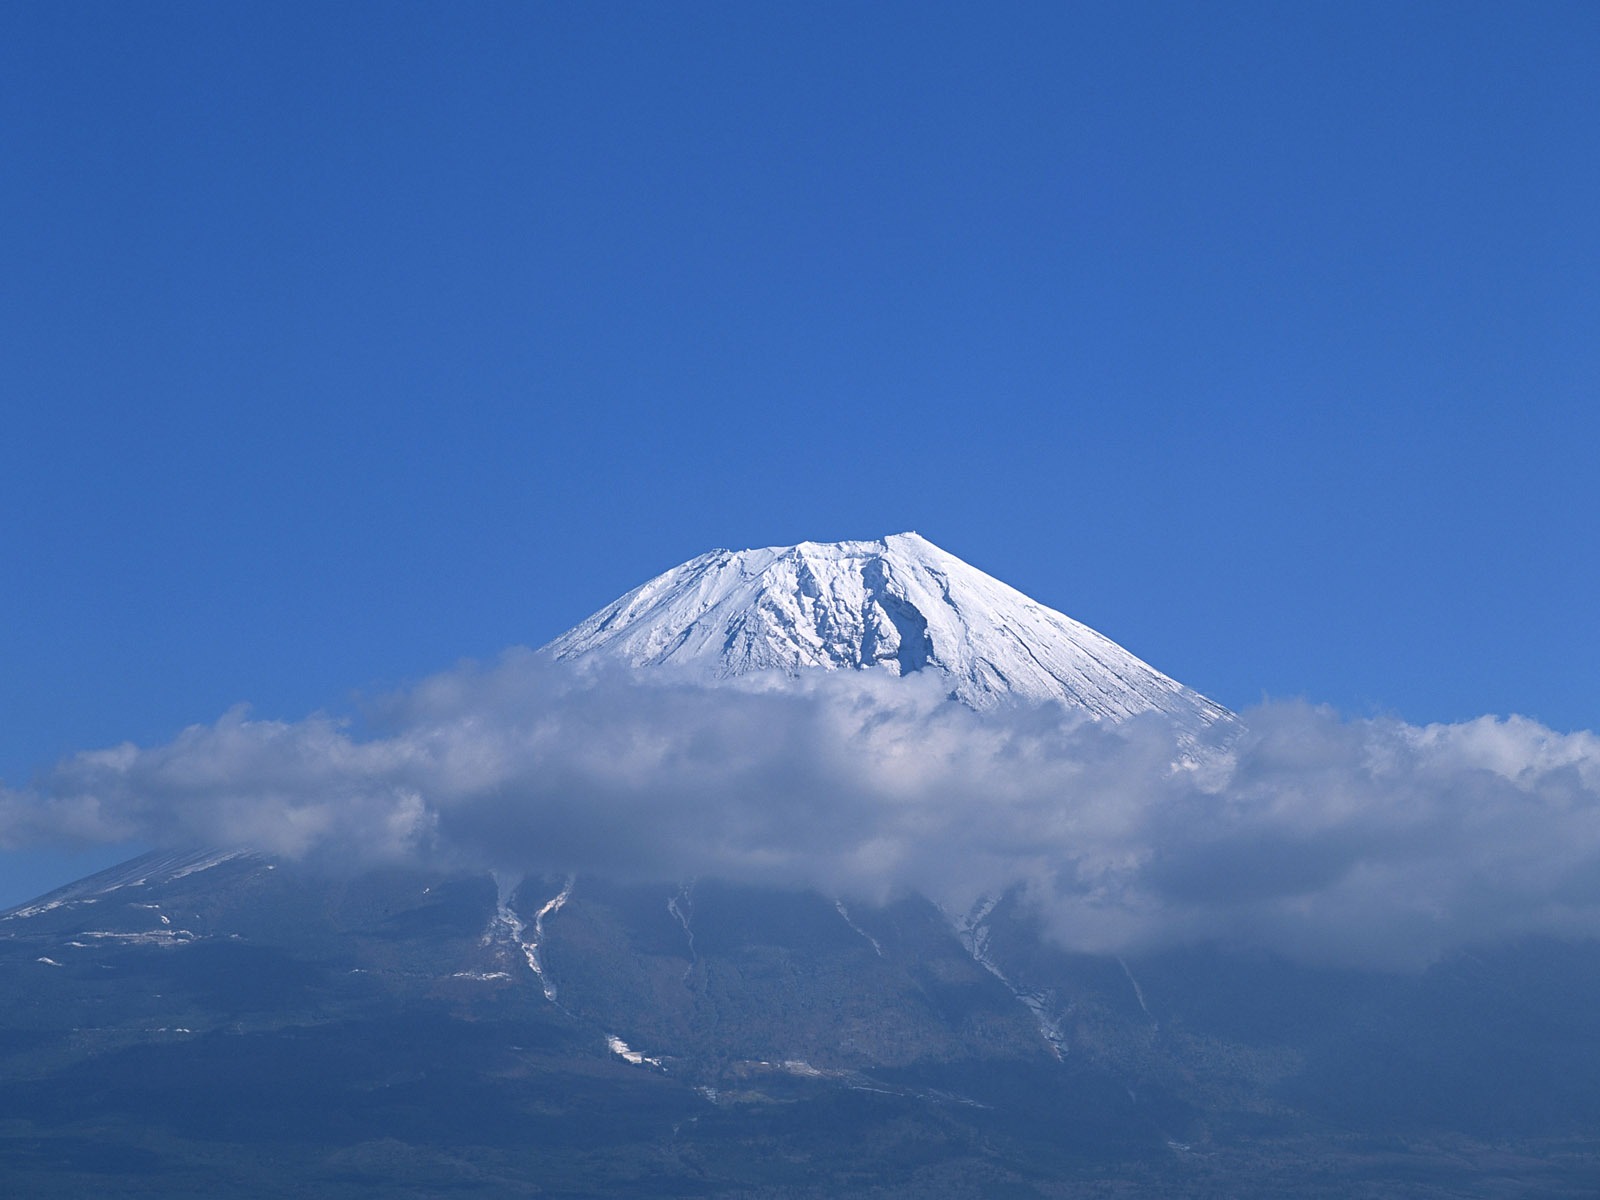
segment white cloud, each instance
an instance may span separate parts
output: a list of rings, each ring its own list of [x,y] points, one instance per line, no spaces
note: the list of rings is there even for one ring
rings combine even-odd
[[[240,710],[155,748],[123,746],[68,758],[28,791],[0,793],[0,830],[9,845],[56,839],[243,844],[285,854],[359,863],[422,856],[510,870],[579,871],[648,879],[723,876],[875,897],[910,888],[957,906],[984,892],[1024,883],[1056,936],[1075,948],[1113,951],[1180,940],[1219,938],[1266,946],[1301,958],[1387,965],[1417,965],[1450,946],[1528,933],[1600,935],[1600,740],[1590,733],[1560,734],[1520,717],[1416,728],[1396,720],[1349,721],[1305,704],[1268,704],[1244,714],[1244,731],[1230,744],[1185,748],[1154,718],[1114,727],[1085,723],[1056,708],[975,713],[942,698],[936,679],[824,672],[785,686],[700,687],[672,680],[564,672],[521,650],[491,668],[447,672],[376,706],[369,735],[324,716],[296,722],[254,720]]]

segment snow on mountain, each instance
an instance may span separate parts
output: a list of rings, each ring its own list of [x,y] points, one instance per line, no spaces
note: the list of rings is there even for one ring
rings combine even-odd
[[[935,670],[948,681],[952,696],[978,710],[1009,700],[1057,702],[1109,721],[1159,711],[1193,731],[1229,718],[1227,710],[1164,675],[1100,634],[989,576],[911,532],[874,540],[709,552],[645,582],[544,647],[556,660],[602,659],[635,667],[673,666],[714,681],[770,670],[791,675],[807,670],[876,669],[899,675]]]

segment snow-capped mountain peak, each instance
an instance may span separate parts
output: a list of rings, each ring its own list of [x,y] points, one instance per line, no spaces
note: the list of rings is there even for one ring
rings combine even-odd
[[[560,661],[600,658],[636,667],[674,666],[714,680],[772,671],[793,674],[806,670],[874,669],[902,675],[935,670],[948,680],[952,696],[979,710],[1010,699],[1032,702],[1057,701],[1101,719],[1117,720],[1148,712],[1163,712],[1189,728],[1203,728],[1229,716],[1226,710],[1149,666],[1110,640],[971,566],[911,531],[871,541],[816,543],[704,554],[649,580],[550,643],[544,651]]]

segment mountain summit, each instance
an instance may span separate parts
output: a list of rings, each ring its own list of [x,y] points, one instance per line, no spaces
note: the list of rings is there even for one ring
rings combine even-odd
[[[978,570],[910,531],[871,541],[816,543],[704,554],[647,581],[544,647],[556,660],[606,659],[633,667],[674,666],[717,680],[770,670],[792,675],[806,670],[879,669],[898,675],[934,670],[948,680],[951,696],[978,710],[1012,699],[1033,703],[1055,701],[1099,719],[1118,720],[1154,711],[1194,731],[1229,717],[1227,710],[1163,674],[1095,631]]]

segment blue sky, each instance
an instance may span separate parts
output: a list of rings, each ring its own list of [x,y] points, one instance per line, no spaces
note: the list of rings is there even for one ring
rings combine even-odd
[[[295,719],[516,644],[540,644],[645,577],[706,549],[871,536],[913,528],[1232,707],[1286,695],[1423,722],[1520,711],[1564,730],[1600,727],[1597,537],[1600,349],[1600,7],[1451,4],[687,4],[10,5],[0,15],[0,384],[7,436],[1,440],[0,779],[15,786],[68,752],[122,742],[155,743],[244,701],[262,715]],[[44,850],[0,857],[0,904],[61,881],[87,863]]]

